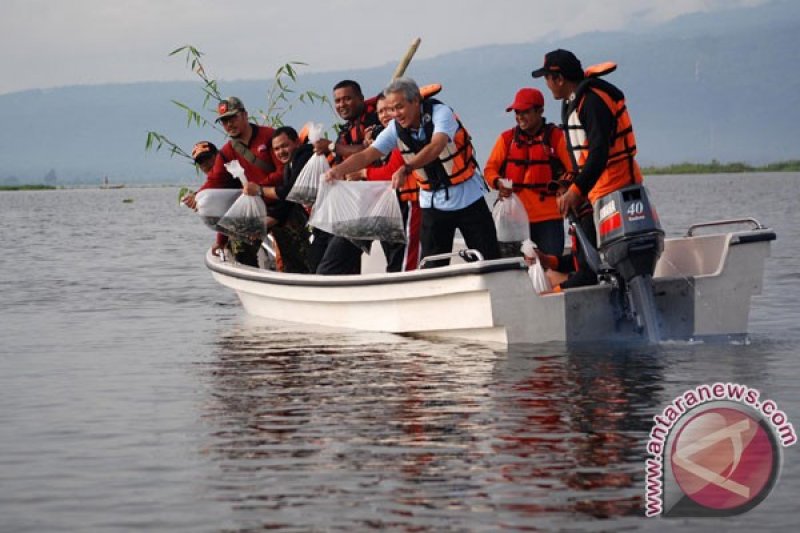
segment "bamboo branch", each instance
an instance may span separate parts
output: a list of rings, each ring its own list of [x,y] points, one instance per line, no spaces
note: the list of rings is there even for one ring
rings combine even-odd
[[[421,38],[416,38],[411,44],[408,50],[396,68],[392,77],[392,80],[396,79],[403,76],[407,68],[418,48],[421,42]]]

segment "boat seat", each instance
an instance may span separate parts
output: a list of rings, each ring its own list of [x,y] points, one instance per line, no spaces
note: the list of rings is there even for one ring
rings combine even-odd
[[[654,277],[682,277],[706,275],[711,275],[718,271],[722,265],[724,260],[730,234],[717,234],[715,235],[697,236],[689,238],[681,238],[665,240],[664,250],[657,264]]]

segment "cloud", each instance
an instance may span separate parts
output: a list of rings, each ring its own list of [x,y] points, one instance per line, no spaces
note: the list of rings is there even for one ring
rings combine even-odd
[[[481,0],[463,0],[457,3],[437,0],[406,0],[395,5],[353,0],[308,0],[298,3],[257,0],[129,0],[125,2],[102,0],[4,0],[4,11],[0,26],[0,45],[5,52],[0,56],[0,92],[75,84],[187,79],[192,76],[179,59],[166,54],[184,44],[192,44],[207,54],[203,61],[218,79],[248,79],[269,77],[283,63],[296,59],[310,64],[310,70],[336,70],[363,68],[397,61],[417,35],[424,41],[417,56],[423,58],[479,45],[530,42],[546,37],[559,38],[589,31],[620,30],[656,24],[685,13],[754,5],[766,0],[605,0],[563,0],[559,3],[527,0],[510,0],[492,3]]]

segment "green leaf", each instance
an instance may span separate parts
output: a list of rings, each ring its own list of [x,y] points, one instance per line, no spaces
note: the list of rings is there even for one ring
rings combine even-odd
[[[182,52],[189,46],[185,45],[183,46],[178,48],[169,53],[168,56],[172,56]]]
[[[185,187],[181,187],[178,193],[178,205],[182,205],[183,198],[189,194],[193,194],[195,192],[190,189],[189,188],[184,186]]]

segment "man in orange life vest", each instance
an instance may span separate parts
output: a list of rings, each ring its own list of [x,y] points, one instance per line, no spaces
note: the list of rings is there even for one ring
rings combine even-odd
[[[571,186],[558,198],[558,206],[563,217],[571,212],[577,215],[578,223],[593,245],[597,245],[596,233],[591,212],[585,204],[587,198],[590,203],[624,186],[642,181],[641,172],[635,158],[636,144],[623,93],[617,87],[597,77],[611,70],[595,72],[591,68],[585,73],[579,59],[570,51],[559,49],[546,53],[543,66],[531,73],[534,78],[543,77],[554,98],[562,101],[562,121],[566,130],[566,142],[574,176]],[[596,283],[596,276],[591,272],[583,254],[579,251],[571,262],[578,268],[568,279],[555,288],[560,289]],[[565,263],[564,258],[549,257],[541,263],[552,268]]]
[[[346,175],[363,168],[398,148],[405,164],[393,173],[392,182],[394,189],[403,186],[412,172],[416,172],[420,187],[419,200],[422,211],[421,245],[423,257],[451,251],[456,229],[461,232],[468,247],[478,250],[486,260],[500,257],[494,223],[484,197],[484,181],[474,157],[469,135],[449,106],[431,98],[423,99],[418,85],[411,78],[397,78],[383,90],[389,105],[394,111],[395,117],[370,146],[330,170],[326,179],[344,179]],[[428,268],[448,264],[446,260],[427,263]]]
[[[642,175],[635,158],[636,144],[623,93],[618,88],[595,75],[586,75],[577,57],[567,50],[559,49],[545,54],[544,66],[532,72],[533,78],[544,77],[555,99],[562,100],[562,119],[567,135],[567,144],[575,174],[572,186],[557,200],[563,216],[576,207],[587,197],[592,204],[599,198],[628,185],[642,182]]]
[[[544,99],[541,92],[534,88],[522,88],[517,92],[514,101],[505,111],[514,111],[517,126],[502,133],[498,138],[484,167],[484,172],[487,182],[498,190],[500,199],[509,197],[514,191],[526,209],[530,225],[530,237],[543,253],[560,256],[564,250],[564,223],[557,204],[556,197],[559,190],[559,181],[567,168],[571,168],[563,131],[543,117]],[[505,188],[498,182],[502,178],[511,179],[513,188]],[[517,243],[513,255],[519,255]]]

